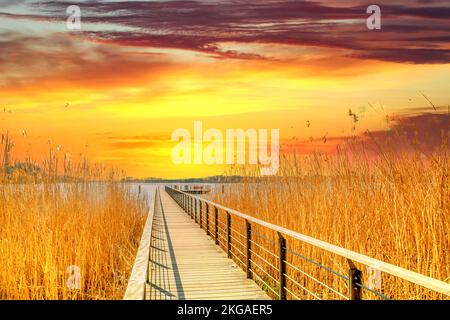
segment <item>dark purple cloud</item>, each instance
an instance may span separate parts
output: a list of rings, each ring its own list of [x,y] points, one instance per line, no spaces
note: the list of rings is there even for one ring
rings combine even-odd
[[[78,4],[82,9],[84,22],[109,23],[133,28],[133,31],[97,31],[83,34],[95,40],[112,41],[122,45],[184,49],[204,52],[219,58],[261,59],[269,58],[262,52],[247,53],[222,49],[220,43],[231,42],[240,44],[259,43],[277,44],[344,49],[342,54],[359,58],[411,63],[450,63],[450,5],[448,1],[429,1],[413,0],[377,1],[382,10],[382,31],[369,31],[366,27],[366,9],[368,5],[365,1],[355,0],[338,1],[238,0],[197,1],[73,1],[69,4]],[[68,2],[54,1],[40,2],[39,10],[49,18],[63,18]]]
[[[364,135],[365,139],[374,151],[378,152],[387,148],[391,150],[401,151],[416,150],[425,154],[429,154],[435,152],[445,144],[448,144],[450,136],[450,115],[443,113],[430,113],[429,112],[419,114],[393,117],[390,130],[384,130],[368,132]]]

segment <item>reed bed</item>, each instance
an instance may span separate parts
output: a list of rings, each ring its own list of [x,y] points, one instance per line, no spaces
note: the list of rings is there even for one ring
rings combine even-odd
[[[450,283],[450,238],[449,153],[446,145],[432,154],[425,155],[419,152],[397,152],[387,149],[377,155],[369,155],[364,148],[354,146],[340,150],[336,155],[327,155],[316,152],[306,156],[286,155],[282,157],[280,172],[276,177],[263,179],[250,169],[236,170],[232,174],[246,176],[242,183],[230,184],[216,190],[212,197],[215,202],[298,232],[443,281]],[[348,294],[348,281],[304,259],[311,259],[343,275],[348,276],[349,265],[345,259],[308,245],[288,238],[288,247],[296,253],[287,252],[287,261],[301,270],[287,266],[290,281],[288,278],[288,298],[311,299],[341,299]],[[277,235],[262,228],[256,228],[254,240],[276,256],[254,245],[255,261],[265,270],[254,269],[261,285],[276,299],[277,289]],[[388,297],[396,299],[441,299],[449,298],[405,281],[381,273],[380,280],[376,281],[375,289]],[[366,285],[376,271],[357,265],[363,272],[363,281]],[[376,299],[381,298],[366,290],[362,296],[366,299]],[[244,221],[233,223],[245,235]],[[235,244],[239,250],[239,244],[236,240]],[[242,245],[240,250],[245,251]]]
[[[4,147],[11,141],[3,138],[3,147],[0,155],[3,161],[0,186],[0,299],[80,299],[84,300],[99,299],[121,299],[125,291],[146,217],[147,207],[145,199],[139,197],[127,186],[117,181],[118,175],[98,166],[91,166],[85,161],[75,166],[64,162],[64,169],[59,172],[70,172],[71,176],[58,173],[58,158],[53,154],[41,167],[31,161],[12,164],[10,149]]]

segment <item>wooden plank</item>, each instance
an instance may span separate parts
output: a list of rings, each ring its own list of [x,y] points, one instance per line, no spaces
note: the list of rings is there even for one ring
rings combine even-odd
[[[231,260],[226,255],[221,249],[217,247],[212,239],[206,236],[204,232],[176,203],[164,190],[160,188],[160,204],[156,206],[155,221],[159,221],[154,227],[154,233],[158,236],[151,242],[157,249],[151,251],[149,265],[149,283],[146,289],[148,299],[270,299],[253,281],[246,278],[246,274]]]

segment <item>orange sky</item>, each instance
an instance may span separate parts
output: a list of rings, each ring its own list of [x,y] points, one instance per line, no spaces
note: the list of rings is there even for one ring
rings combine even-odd
[[[92,160],[123,168],[132,177],[191,177],[221,174],[225,168],[204,165],[174,166],[169,155],[175,143],[170,141],[171,132],[179,127],[193,130],[193,120],[203,120],[205,128],[256,128],[278,128],[284,141],[295,138],[305,142],[312,138],[347,136],[355,133],[386,128],[385,116],[430,106],[420,93],[425,93],[438,106],[446,106],[449,102],[450,65],[448,55],[449,43],[435,41],[432,46],[436,52],[425,51],[428,36],[431,40],[443,34],[438,28],[425,34],[417,32],[417,40],[403,39],[402,48],[412,52],[394,51],[391,41],[392,33],[401,34],[397,25],[387,26],[377,35],[364,30],[365,22],[355,20],[350,14],[342,18],[348,20],[328,39],[324,30],[323,42],[292,40],[289,33],[281,34],[275,39],[269,38],[270,32],[251,29],[254,38],[231,36],[234,32],[222,22],[219,27],[211,21],[203,21],[200,17],[178,21],[169,17],[164,32],[172,36],[164,39],[154,36],[155,26],[132,25],[130,21],[112,18],[90,6],[82,31],[66,31],[64,16],[47,18],[41,9],[22,5],[0,6],[0,30],[2,49],[0,53],[0,126],[3,133],[8,132],[14,138],[16,159],[29,154],[40,160],[47,154],[49,146],[61,146],[61,156],[70,152],[75,162],[81,152]],[[286,24],[285,18],[275,17],[271,18],[261,14],[257,21],[261,28],[269,28],[263,22]],[[348,109],[352,110],[360,117],[354,132]],[[215,39],[203,40],[205,35],[195,28],[202,26],[211,28],[207,35]],[[343,37],[350,45],[336,45],[338,35]],[[359,33],[352,40],[349,24]],[[410,16],[405,18],[404,25],[415,25]],[[426,18],[434,23],[444,21],[432,16]],[[297,39],[307,39],[307,30]],[[348,1],[351,9],[358,1]],[[153,11],[155,7],[134,9]],[[241,28],[250,28],[240,20]]]

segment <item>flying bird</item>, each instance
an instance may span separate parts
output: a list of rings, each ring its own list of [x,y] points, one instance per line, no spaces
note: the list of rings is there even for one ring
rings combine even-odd
[[[322,139],[323,143],[325,144],[327,142],[327,138],[328,132]]]
[[[311,121],[307,120],[306,124],[309,129],[310,126],[310,122]]]
[[[27,132],[26,129],[22,129],[22,136],[25,137],[27,136]]]

